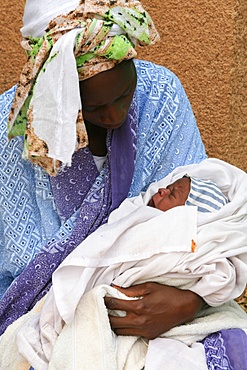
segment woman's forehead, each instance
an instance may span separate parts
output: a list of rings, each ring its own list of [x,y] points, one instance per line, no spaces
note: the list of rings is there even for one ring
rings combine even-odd
[[[124,93],[129,86],[136,82],[136,72],[134,64],[132,61],[123,61],[112,69],[102,72],[86,80],[80,81],[80,90],[83,101],[86,105],[103,105],[109,102],[113,101]]]

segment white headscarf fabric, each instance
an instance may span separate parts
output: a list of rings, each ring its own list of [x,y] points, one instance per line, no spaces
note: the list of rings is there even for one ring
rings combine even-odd
[[[21,28],[21,32],[23,37],[40,37],[44,36],[46,28],[51,20],[57,16],[62,14],[66,14],[75,9],[79,5],[79,0],[27,0],[24,11],[23,20],[23,27]]]

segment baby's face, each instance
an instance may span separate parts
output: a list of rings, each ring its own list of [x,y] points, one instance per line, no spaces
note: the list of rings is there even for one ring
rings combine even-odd
[[[167,186],[166,188],[160,188],[157,193],[153,195],[148,204],[148,206],[156,208],[160,210],[165,211],[177,206],[184,205],[188,197],[190,190],[190,178],[184,177]]]

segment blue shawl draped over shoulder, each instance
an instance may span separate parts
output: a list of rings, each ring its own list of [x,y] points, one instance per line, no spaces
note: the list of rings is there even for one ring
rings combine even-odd
[[[189,101],[179,80],[173,73],[165,68],[149,62],[135,60],[138,78],[136,89],[127,120],[120,130],[108,131],[107,140],[108,153],[106,163],[99,174],[88,147],[79,151],[74,155],[72,166],[56,178],[51,178],[40,168],[22,159],[23,141],[20,137],[7,141],[7,120],[15,92],[15,87],[0,96],[0,241],[0,293],[2,297],[0,303],[0,334],[4,332],[8,325],[28,311],[50,288],[52,274],[65,257],[86,237],[102,224],[106,222],[110,212],[127,196],[133,196],[146,189],[149,184],[164,177],[178,166],[200,162],[207,157]]]

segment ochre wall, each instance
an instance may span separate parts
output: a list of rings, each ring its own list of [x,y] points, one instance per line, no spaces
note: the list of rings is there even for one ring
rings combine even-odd
[[[247,13],[247,0],[195,0],[191,1],[171,0],[162,1],[158,0],[142,0],[144,5],[154,20],[161,37],[161,42],[153,47],[139,49],[139,57],[164,65],[176,73],[182,82],[189,97],[209,156],[225,160],[247,171],[247,29],[246,25]],[[0,93],[9,88],[18,80],[20,71],[25,60],[25,55],[20,46],[21,36],[19,31],[25,1],[11,2],[7,0],[0,0],[1,12],[1,34],[0,50],[1,54],[0,63],[1,70],[0,81]]]

